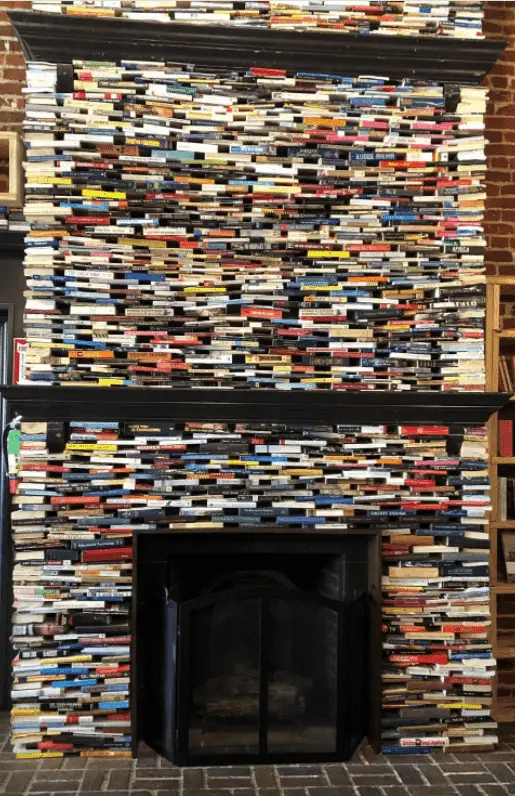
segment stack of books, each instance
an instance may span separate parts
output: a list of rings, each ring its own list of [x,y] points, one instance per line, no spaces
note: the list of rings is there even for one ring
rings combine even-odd
[[[460,451],[453,464],[452,457],[438,454],[438,445],[431,460],[426,459],[415,474],[421,495],[419,509],[427,512],[427,521],[401,522],[384,530],[383,561],[384,570],[383,585],[384,660],[383,677],[383,750],[388,753],[419,753],[438,746],[450,751],[489,751],[497,743],[496,725],[490,715],[496,666],[489,639],[489,542],[487,522],[489,480],[486,433],[484,429],[466,428],[460,447],[446,429],[429,428],[434,443],[447,439],[446,450]],[[432,443],[427,440],[426,457]],[[448,489],[455,494],[450,499]]]
[[[483,228],[485,161],[484,115],[487,90],[481,87],[452,87],[376,77],[353,78],[261,68],[222,73],[173,63],[75,63],[74,93],[57,93],[55,67],[32,63],[28,71],[26,138],[26,217],[32,224],[26,240],[25,272],[27,281],[25,323],[30,381],[46,385],[101,385],[360,390],[482,390],[484,386],[484,239]]]
[[[116,424],[71,423],[68,450],[62,455],[49,453],[46,442],[47,423],[22,423],[17,487],[11,515],[14,546],[12,643],[15,651],[12,691],[12,743],[19,758],[60,757],[71,753],[83,756],[131,756],[131,725],[129,709],[130,668],[130,628],[129,617],[132,582],[131,530],[126,517],[110,523],[117,502],[125,506],[125,499],[110,497],[124,492],[113,488],[118,468],[114,466],[93,470],[94,451],[106,448],[105,439],[116,438]]]
[[[30,228],[29,223],[25,220],[22,208],[16,208],[0,205],[0,230],[15,232],[27,232]]]
[[[395,0],[388,2],[381,0],[369,0],[361,4],[350,0],[133,0],[33,0],[33,10],[81,16],[121,17],[128,19],[163,22],[175,21],[191,24],[211,24],[257,26],[287,29],[329,30],[367,34],[445,36],[464,38],[482,37],[483,3],[466,0],[432,0],[428,3],[415,0]]]
[[[46,423],[22,423],[18,453],[10,453],[10,474],[14,505],[12,524],[15,549],[13,642],[15,650],[13,692],[13,740],[18,756],[129,755],[129,610],[131,591],[131,536],[137,528],[181,531],[237,529],[260,532],[279,527],[296,532],[346,531],[374,526],[384,538],[384,750],[389,752],[428,751],[435,746],[453,749],[488,748],[495,742],[495,725],[490,718],[491,684],[496,670],[487,636],[489,624],[487,515],[489,504],[485,430],[427,426],[316,426],[257,424],[75,421],[67,425],[64,453],[48,453]]]
[[[7,221],[7,227],[10,232],[29,232],[30,226],[24,215],[23,208],[10,207],[8,212]]]

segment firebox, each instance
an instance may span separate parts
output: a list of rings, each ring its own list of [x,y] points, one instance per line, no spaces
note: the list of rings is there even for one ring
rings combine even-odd
[[[261,532],[224,534],[139,533],[136,542],[136,611],[134,616],[135,694],[133,723],[140,739],[176,764],[187,766],[239,762],[289,762],[348,759],[366,734],[372,741],[379,718],[380,624],[379,620],[378,539],[374,530],[350,536],[271,533],[264,526]]]

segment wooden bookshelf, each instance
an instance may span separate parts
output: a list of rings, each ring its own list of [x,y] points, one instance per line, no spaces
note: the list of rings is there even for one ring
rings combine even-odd
[[[0,158],[6,165],[7,190],[0,193],[0,205],[19,207],[22,203],[23,189],[22,164],[22,148],[20,138],[17,133],[11,132],[0,131]]]
[[[496,706],[496,718],[499,723],[515,723],[515,707],[507,706],[499,702]]]
[[[515,584],[507,581],[501,551],[501,531],[515,531],[515,519],[501,519],[499,500],[499,480],[501,472],[510,473],[511,467],[515,480],[515,456],[505,457],[499,455],[500,447],[499,420],[503,418],[515,419],[515,395],[509,405],[491,418],[488,424],[489,440],[489,466],[492,494],[492,509],[489,526],[491,542],[490,561],[491,583],[491,639],[495,656],[498,662],[498,674],[496,679],[493,708],[494,718],[500,723],[515,723],[515,687],[504,679],[511,666],[515,667],[515,629],[511,637],[506,629],[512,621],[515,627]],[[515,301],[515,277],[489,277],[487,281],[486,355],[486,391],[496,391],[502,386],[499,374],[499,363],[502,352],[508,350],[515,356],[515,328],[504,328],[500,310],[502,301]]]

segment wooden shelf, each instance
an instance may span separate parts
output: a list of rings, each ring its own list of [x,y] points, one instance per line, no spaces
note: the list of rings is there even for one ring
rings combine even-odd
[[[486,277],[486,281],[488,285],[495,285],[506,286],[511,285],[515,286],[515,277],[509,276],[496,276],[492,275]]]
[[[508,595],[513,594],[515,595],[515,583],[499,582],[491,585],[491,592],[494,594],[504,594]]]
[[[493,716],[496,721],[501,724],[504,723],[515,723],[515,705],[514,707],[499,705],[495,705],[493,711]]]
[[[494,653],[495,657],[499,660],[508,660],[515,659],[515,637],[511,642],[507,643],[501,641],[494,645]],[[515,704],[514,707],[515,710]]]
[[[501,531],[515,531],[515,520],[499,520],[499,468],[503,466],[515,466],[515,456],[505,457],[496,455],[499,450],[499,414],[488,422],[488,428],[490,453],[489,468],[492,491],[492,518],[489,524],[491,547],[490,551],[491,595],[491,636],[494,656],[500,661],[515,661],[515,634],[507,641],[502,635],[502,624],[506,619],[507,609],[502,597],[515,598],[515,583],[507,582],[505,573],[500,566]],[[515,290],[515,276],[487,277],[487,306],[485,336],[486,358],[486,391],[495,390],[500,381],[499,370],[500,357],[503,345],[513,348],[511,341],[515,342],[515,329],[504,329],[500,310],[504,292]],[[503,685],[497,677],[494,683],[494,695],[492,714],[499,723],[508,723],[515,722],[515,698],[508,696],[498,697]],[[515,400],[515,394],[509,397],[508,406]]]

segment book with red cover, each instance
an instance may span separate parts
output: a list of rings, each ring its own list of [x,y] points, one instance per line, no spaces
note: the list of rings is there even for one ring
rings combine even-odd
[[[502,457],[513,457],[513,420],[509,419],[501,419],[499,422],[499,455]]]
[[[104,562],[108,561],[112,562],[132,559],[132,547],[126,547],[122,548],[99,549],[85,550],[82,554],[82,560],[84,563],[89,562],[95,562],[100,561]]]

